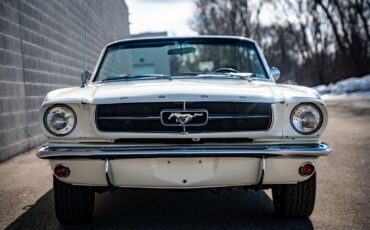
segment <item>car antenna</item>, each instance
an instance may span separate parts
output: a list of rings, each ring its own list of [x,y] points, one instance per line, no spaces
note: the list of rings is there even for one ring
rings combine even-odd
[[[85,26],[84,35],[84,39],[83,56],[83,62],[82,73],[83,77],[85,75],[86,63],[86,54],[87,38],[87,11],[85,8],[84,13],[84,22]],[[80,87],[84,87],[86,83],[86,81],[85,76],[82,80],[82,86]]]

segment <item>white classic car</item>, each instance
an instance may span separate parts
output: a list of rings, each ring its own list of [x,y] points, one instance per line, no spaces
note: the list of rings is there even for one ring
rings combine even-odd
[[[54,188],[56,216],[60,222],[66,224],[84,222],[92,220],[95,193],[125,188],[166,189],[193,189],[208,188],[216,190],[228,187],[253,188],[257,190],[272,189],[274,207],[278,216],[294,218],[306,218],[311,215],[315,204],[316,162],[319,156],[327,156],[330,152],[330,147],[318,139],[328,123],[327,109],[317,92],[310,88],[274,83],[281,73],[275,68],[270,68],[256,42],[247,38],[222,36],[198,36],[194,37],[170,37],[131,39],[114,42],[104,48],[93,73],[84,72],[82,76],[83,86],[50,91],[43,102],[39,118],[42,130],[49,139],[49,144],[38,151],[38,158],[49,159],[54,175]]]

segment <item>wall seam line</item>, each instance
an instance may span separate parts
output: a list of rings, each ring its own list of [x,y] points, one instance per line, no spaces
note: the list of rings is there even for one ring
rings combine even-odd
[[[26,87],[25,72],[24,63],[24,59],[23,40],[23,29],[21,13],[21,5],[20,1],[22,0],[18,0],[18,14],[19,26],[20,38],[20,42],[21,58],[22,62],[21,66],[22,70],[22,76],[24,92],[24,96],[23,99],[24,103],[25,119],[27,119],[28,115],[27,117],[28,111],[27,112]],[[27,147],[26,151],[28,151],[30,148],[30,131],[28,125],[27,123],[27,125]],[[26,123],[28,122],[26,120],[25,123]]]

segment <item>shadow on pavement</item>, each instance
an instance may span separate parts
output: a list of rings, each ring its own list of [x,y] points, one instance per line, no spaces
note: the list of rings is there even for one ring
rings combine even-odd
[[[43,196],[27,211],[10,225],[9,224],[8,229],[257,229],[313,229],[312,223],[309,219],[299,220],[290,220],[280,219],[274,215],[274,212],[271,199],[263,192],[256,192],[249,190],[247,193],[241,190],[237,190],[225,191],[217,196],[210,193],[206,190],[191,192],[174,192],[159,190],[122,190],[116,191],[113,195],[106,193],[96,196],[96,201],[94,219],[93,223],[86,225],[64,227],[58,223],[55,216],[53,206],[53,191],[51,190]]]

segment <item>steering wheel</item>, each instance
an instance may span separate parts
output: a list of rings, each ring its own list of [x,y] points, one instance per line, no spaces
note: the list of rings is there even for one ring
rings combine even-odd
[[[231,68],[219,68],[215,70],[212,72],[226,73],[230,72],[234,73],[238,73],[239,71],[235,69]]]

